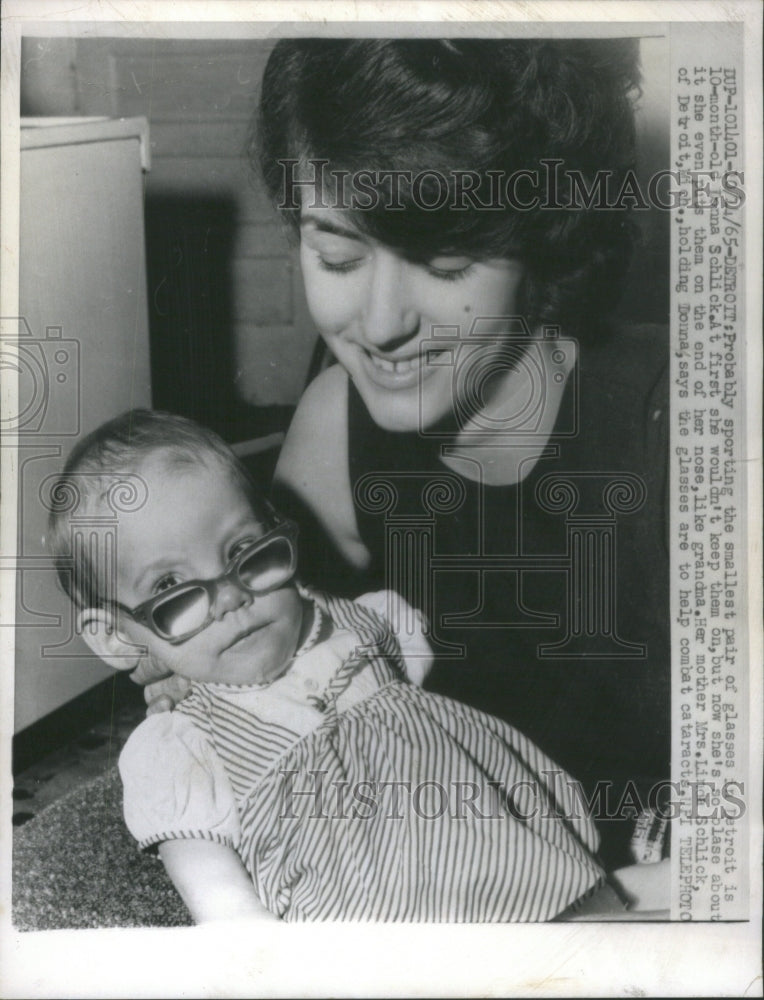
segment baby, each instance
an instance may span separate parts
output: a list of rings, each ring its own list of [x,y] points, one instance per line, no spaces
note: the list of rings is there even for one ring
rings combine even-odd
[[[306,590],[295,583],[297,529],[260,498],[234,455],[217,436],[186,419],[156,412],[132,411],[100,427],[73,450],[58,485],[80,493],[80,511],[105,512],[106,495],[128,477],[140,477],[146,489],[146,503],[119,515],[115,569],[110,576],[87,547],[71,545],[69,520],[63,511],[51,512],[50,539],[60,579],[76,606],[83,638],[102,660],[116,669],[178,674],[192,683],[190,693],[173,712],[151,715],[135,729],[120,758],[126,823],[142,849],[157,850],[195,921],[263,915],[287,920],[330,919],[421,921],[535,921],[552,919],[603,883],[603,873],[593,856],[598,838],[563,773],[521,734],[495,718],[420,688],[431,658],[418,616],[390,591],[350,601]],[[417,626],[392,630],[390,618]]]

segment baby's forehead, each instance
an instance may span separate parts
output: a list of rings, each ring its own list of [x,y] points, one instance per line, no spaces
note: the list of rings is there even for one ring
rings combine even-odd
[[[155,448],[137,457],[135,468],[138,473],[148,476],[159,476],[170,473],[193,476],[206,477],[210,475],[217,475],[221,477],[232,475],[231,469],[225,465],[222,457],[208,448],[201,446],[192,450],[188,448],[178,448],[169,443]]]
[[[219,481],[221,488],[231,486],[245,493],[241,477],[237,474],[232,463],[227,463],[222,456],[209,449],[201,448],[192,452],[187,450],[178,451],[169,446],[149,452],[136,466],[135,472],[159,495],[170,486],[181,480],[185,482],[192,491],[195,483]]]
[[[261,527],[264,533],[267,529],[266,521],[242,475],[237,474],[235,466],[210,449],[200,448],[193,453],[168,446],[154,449],[119,468],[101,471],[92,477],[87,499],[88,513],[95,515],[146,513],[166,502],[172,502],[180,488],[186,493],[191,503],[200,508],[204,506],[224,513],[232,501],[246,513],[248,521]]]

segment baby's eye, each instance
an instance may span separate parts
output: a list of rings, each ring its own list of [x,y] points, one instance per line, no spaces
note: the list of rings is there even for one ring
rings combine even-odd
[[[160,593],[182,582],[182,581],[178,573],[172,572],[168,572],[161,577],[154,585],[153,589],[153,593]]]

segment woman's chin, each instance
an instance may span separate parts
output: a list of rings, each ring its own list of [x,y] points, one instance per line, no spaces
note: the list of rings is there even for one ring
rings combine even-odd
[[[444,393],[433,392],[434,387],[417,385],[399,389],[384,388],[364,380],[356,380],[356,386],[374,423],[383,430],[398,433],[418,433],[428,436],[442,426],[452,423],[451,391],[450,380]]]

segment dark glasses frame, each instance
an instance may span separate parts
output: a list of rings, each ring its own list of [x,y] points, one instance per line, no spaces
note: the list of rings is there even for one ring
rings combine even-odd
[[[283,518],[277,526],[237,554],[219,577],[207,580],[196,579],[182,582],[173,586],[131,609],[115,601],[113,605],[171,645],[176,645],[188,640],[208,627],[214,619],[214,608],[219,590],[223,584],[232,584],[245,592],[262,596],[282,587],[294,577],[297,565],[297,545],[298,525],[294,522]],[[154,619],[154,611],[166,602],[187,592],[200,589],[206,592],[209,606],[206,618],[198,627],[176,636],[170,635],[160,628]],[[258,551],[266,547],[275,540],[286,540],[289,546],[290,562],[288,573],[283,580],[267,588],[254,588],[246,584],[239,575],[241,566]]]

